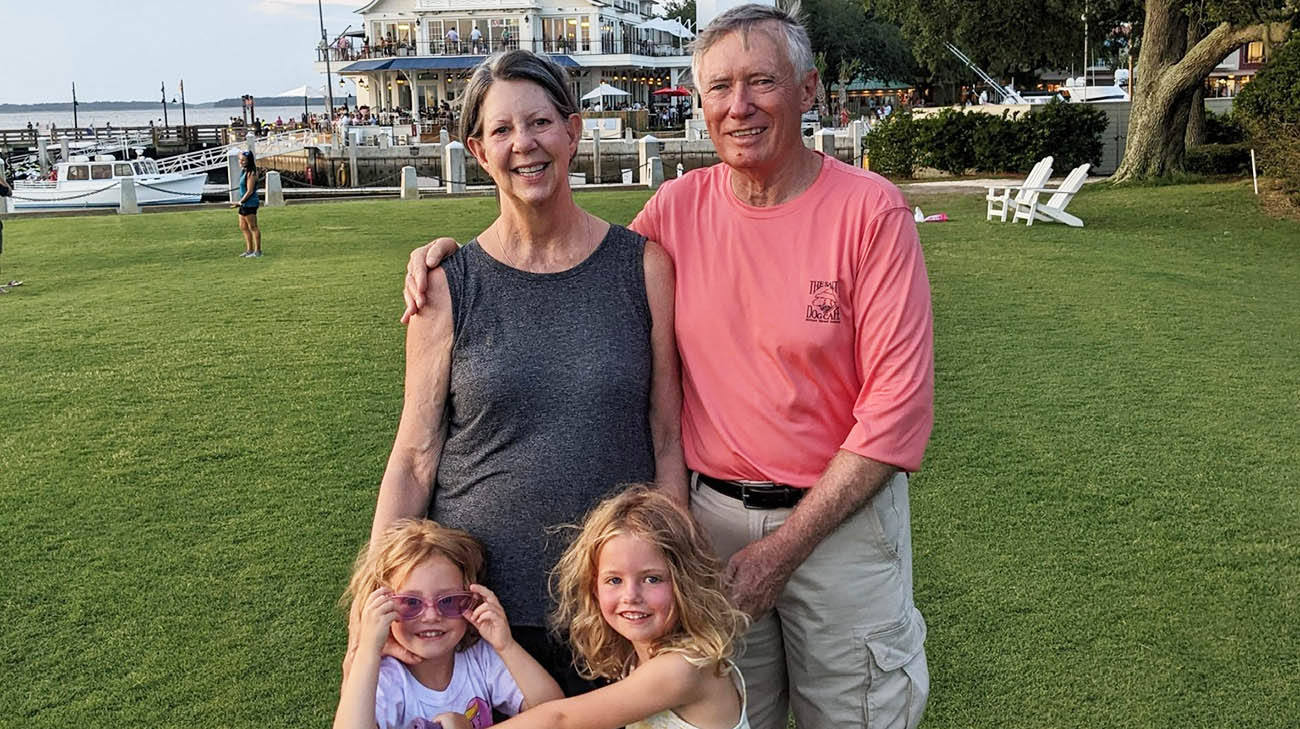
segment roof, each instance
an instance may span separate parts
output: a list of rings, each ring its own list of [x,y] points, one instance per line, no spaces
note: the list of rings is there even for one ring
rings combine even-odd
[[[913,88],[913,85],[904,82],[875,79],[865,79],[858,78],[848,85],[847,90],[854,91],[897,90]]]

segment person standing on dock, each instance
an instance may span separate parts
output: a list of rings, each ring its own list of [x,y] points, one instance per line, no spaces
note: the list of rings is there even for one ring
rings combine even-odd
[[[239,257],[250,258],[261,257],[261,233],[258,224],[257,215],[260,204],[257,188],[259,174],[253,154],[249,151],[245,150],[240,152],[239,200],[233,206],[238,208],[239,223],[246,245],[246,251]]]

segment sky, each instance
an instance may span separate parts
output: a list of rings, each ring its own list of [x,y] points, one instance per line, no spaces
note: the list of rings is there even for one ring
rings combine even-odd
[[[267,97],[304,84],[323,86],[324,74],[314,73],[315,47],[321,38],[316,0],[0,0],[0,103],[71,102],[71,84],[76,83],[78,101],[121,100],[150,100],[161,98],[160,86],[166,83],[168,98],[179,97],[178,83],[184,79],[186,100],[197,103],[250,94]],[[363,0],[323,0],[325,26],[332,39],[349,25],[359,28],[361,16],[353,12],[366,4]],[[339,93],[337,76],[334,91]]]

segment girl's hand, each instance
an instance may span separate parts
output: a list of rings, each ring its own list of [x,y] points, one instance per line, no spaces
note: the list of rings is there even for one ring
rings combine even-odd
[[[504,610],[495,594],[483,585],[471,584],[468,589],[481,599],[482,603],[464,617],[476,628],[481,636],[500,654],[514,642]]]
[[[393,599],[393,592],[387,588],[381,587],[373,592],[366,598],[361,611],[360,649],[372,651],[377,654],[381,652],[391,635],[391,624],[399,617]]]
[[[472,725],[468,718],[463,713],[445,712],[436,716],[434,720],[441,729],[472,729]]]

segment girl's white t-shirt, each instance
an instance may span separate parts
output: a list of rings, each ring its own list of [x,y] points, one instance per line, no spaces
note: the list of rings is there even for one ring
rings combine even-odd
[[[500,657],[486,641],[480,640],[471,647],[455,654],[452,678],[444,691],[437,691],[424,686],[410,672],[406,665],[394,658],[385,656],[381,661],[376,692],[375,717],[379,729],[408,729],[420,719],[429,720],[443,712],[465,713],[474,729],[491,726],[493,707],[508,716],[519,713],[523,700],[522,692]]]

